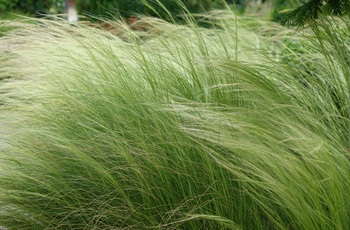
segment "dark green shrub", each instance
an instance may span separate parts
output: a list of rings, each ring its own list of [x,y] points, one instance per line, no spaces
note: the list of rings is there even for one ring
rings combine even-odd
[[[273,7],[273,9],[271,13],[271,19],[275,21],[277,21],[281,20],[280,16],[280,12],[286,10],[290,9],[297,6],[296,5],[296,4],[289,0],[272,0],[271,3]],[[263,1],[266,2],[266,1],[267,0]]]
[[[0,14],[3,12],[7,12],[15,10],[20,11],[24,13],[37,14],[37,15],[41,13],[63,13],[64,11],[64,0],[10,0],[12,1],[6,0],[0,0]]]
[[[145,14],[149,14],[153,16],[159,16],[163,18],[168,18],[168,13],[155,1],[147,0],[148,7],[143,1],[117,0],[77,0],[75,1],[77,9],[80,14],[91,14],[97,16],[107,17],[119,14],[124,17],[128,17],[136,13]],[[181,1],[173,0],[158,0],[171,14],[176,15],[181,14],[183,10],[179,3],[180,2],[186,6],[190,12],[202,12],[209,9],[213,7],[218,7],[223,6],[222,1],[218,0],[179,0]]]
[[[18,2],[18,0],[10,0],[12,1],[4,0],[0,0],[0,13],[3,12],[9,11],[10,10],[14,8]]]
[[[46,13],[50,12],[57,13],[63,13],[64,9],[64,0],[41,0],[37,1],[29,0],[21,0],[17,5],[19,6],[18,7],[24,11],[35,13]]]

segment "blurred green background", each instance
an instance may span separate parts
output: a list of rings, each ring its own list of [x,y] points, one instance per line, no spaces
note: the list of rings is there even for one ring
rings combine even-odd
[[[74,0],[75,6],[79,14],[84,15],[93,15],[99,17],[112,17],[116,15],[124,17],[129,17],[136,14],[148,14],[154,16],[159,16],[166,19],[168,16],[167,12],[153,0],[147,0],[149,6],[144,5],[143,0]],[[294,0],[210,0],[180,0],[188,9],[191,13],[200,13],[215,8],[224,8],[226,3],[232,8],[234,8],[241,13],[259,13],[268,16],[272,19],[277,19],[278,13],[279,11],[293,7],[296,4],[293,4]],[[14,12],[18,14],[29,14],[33,16],[38,16],[49,13],[64,13],[65,9],[65,0],[0,0],[0,17],[4,18],[10,12]],[[170,13],[174,15],[178,15],[182,13],[182,9],[177,2],[177,0],[159,0]],[[157,13],[157,14],[151,9],[152,7]]]

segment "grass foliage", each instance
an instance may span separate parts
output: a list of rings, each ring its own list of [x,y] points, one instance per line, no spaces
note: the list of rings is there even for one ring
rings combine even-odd
[[[115,29],[108,32],[82,23],[73,25],[63,21],[36,20],[30,24],[13,23],[16,29],[0,39],[0,46],[8,44],[6,52],[0,52],[0,76],[12,76],[1,83],[1,121],[6,129],[6,144],[0,154],[0,225],[12,229],[303,229],[349,229],[350,215],[349,116],[349,26],[345,20],[323,18],[300,33],[272,23],[250,18],[238,17],[225,11],[209,14],[206,20],[212,24],[210,29],[198,27],[189,15],[187,25],[179,25],[148,17],[136,22],[144,30],[136,30],[120,21],[109,22]]]

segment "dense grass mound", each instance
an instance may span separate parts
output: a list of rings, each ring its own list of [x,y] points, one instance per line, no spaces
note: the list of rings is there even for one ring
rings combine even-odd
[[[6,146],[0,152],[0,225],[12,229],[303,229],[349,229],[350,214],[349,119],[349,31],[346,23],[324,18],[300,34],[273,24],[249,18],[237,18],[229,12],[221,12],[209,17],[213,19],[211,29],[199,28],[189,17],[187,26],[173,24],[153,18],[145,18],[134,25],[135,30],[121,22],[109,22],[115,29],[110,32],[82,24],[71,25],[60,21],[37,20],[30,24],[15,23],[18,29],[1,38],[0,47],[7,43],[6,50],[0,53],[0,77],[12,77],[1,82],[2,123],[6,129]]]

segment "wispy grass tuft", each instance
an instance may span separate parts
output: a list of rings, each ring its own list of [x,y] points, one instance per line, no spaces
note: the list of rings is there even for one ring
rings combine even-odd
[[[347,21],[339,22],[325,18],[300,33],[256,19],[239,17],[228,11],[221,11],[205,16],[212,28],[200,28],[189,18],[188,25],[179,25],[146,16],[131,26],[121,21],[108,21],[114,30],[106,31],[83,24],[69,24],[63,21],[34,20],[32,24],[13,23],[18,28],[0,39],[0,45],[9,44],[8,51],[0,54],[3,62],[1,76],[5,73],[12,77],[1,83],[2,114],[7,114],[1,121],[7,129],[6,144],[0,155],[0,225],[12,229],[287,229],[348,229],[350,220],[349,113],[349,34]]]

